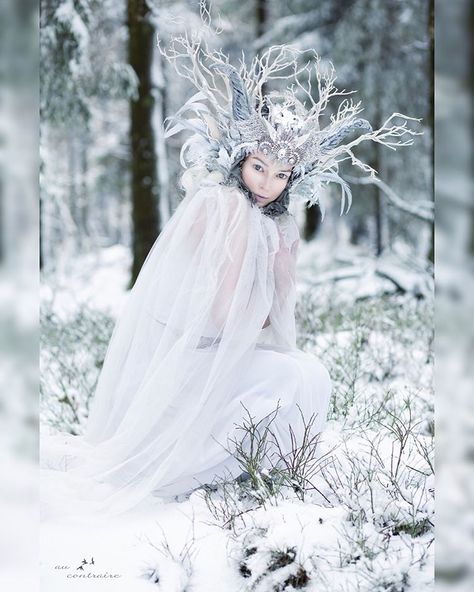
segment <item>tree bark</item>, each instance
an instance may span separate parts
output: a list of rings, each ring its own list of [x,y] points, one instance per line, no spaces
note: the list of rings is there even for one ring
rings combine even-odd
[[[255,9],[256,26],[255,33],[256,39],[257,39],[264,35],[267,29],[268,13],[268,7],[267,0],[256,0]],[[265,82],[262,86],[262,95],[265,96],[268,91],[267,85]],[[257,53],[258,56],[262,55],[263,49],[262,47]]]
[[[89,165],[88,162],[88,150],[91,143],[91,139],[88,132],[86,131],[81,139],[80,152],[80,172],[81,176],[80,191],[80,226],[79,231],[86,241],[90,238],[89,225],[89,189],[87,179]]]
[[[375,250],[377,258],[381,255],[383,248],[383,206],[380,187],[375,187],[374,213],[375,233]],[[374,167],[378,172],[380,169],[380,147],[377,143],[375,147],[375,158]]]
[[[76,159],[75,131],[71,128],[69,128],[66,133],[68,172],[68,182],[69,186],[68,197],[68,205],[73,225],[73,239],[78,252],[82,252],[82,240],[80,226],[78,218],[78,199],[76,171],[77,173]]]
[[[308,241],[315,237],[320,226],[321,222],[321,213],[319,207],[315,206],[310,206],[312,207],[306,209],[305,214],[304,238]]]
[[[474,8],[471,2],[468,12],[468,24],[467,26],[469,34],[468,38],[469,40],[469,54],[468,63],[472,65],[468,71],[467,80],[467,85],[471,92],[471,97],[474,86],[474,77],[472,67],[474,57],[474,44],[473,40],[474,26]],[[468,246],[470,256],[474,255],[474,209],[472,207],[470,217],[470,241]],[[469,125],[471,131],[471,138],[473,137],[474,127],[474,120],[472,116],[472,110],[471,113]],[[473,166],[474,164],[474,151],[471,143],[471,171],[474,170]],[[472,179],[472,172],[471,177]]]
[[[263,35],[266,31],[266,26],[268,18],[268,11],[267,0],[256,0],[256,34],[257,38]]]
[[[431,199],[434,200],[435,191],[434,184],[435,177],[434,173],[435,157],[434,153],[435,121],[434,110],[435,90],[434,79],[435,57],[434,37],[435,33],[435,19],[434,0],[429,0],[428,32],[429,46],[428,72],[429,90],[429,105],[427,117],[427,123],[431,132],[431,155],[432,167],[431,190]],[[428,259],[434,264],[435,236],[435,226],[433,221],[430,231],[430,246],[428,254]]]
[[[138,77],[138,97],[131,100],[130,106],[131,124],[130,130],[131,142],[132,202],[132,237],[133,259],[130,286],[134,284],[141,268],[158,234],[159,226],[158,191],[155,140],[152,122],[154,106],[152,75],[152,69],[154,46],[154,28],[150,18],[151,14],[146,0],[128,0],[127,8],[128,18],[128,46],[129,62]]]
[[[3,182],[0,176],[0,264],[2,264],[5,256],[6,247],[5,240],[6,223],[4,211],[4,199]],[[40,267],[41,265],[41,258],[40,260]]]

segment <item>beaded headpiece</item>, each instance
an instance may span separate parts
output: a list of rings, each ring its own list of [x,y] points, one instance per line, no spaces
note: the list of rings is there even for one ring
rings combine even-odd
[[[320,58],[313,50],[303,51],[287,45],[273,46],[246,66],[243,54],[239,69],[230,64],[228,56],[219,51],[211,51],[197,38],[190,39],[187,35],[174,38],[167,51],[158,44],[161,52],[174,66],[178,74],[191,81],[198,90],[169,121],[166,130],[166,137],[184,130],[191,131],[192,135],[184,144],[181,151],[181,162],[184,167],[195,164],[205,164],[209,171],[222,171],[226,183],[235,177],[235,165],[243,160],[247,155],[258,151],[277,161],[293,167],[286,193],[291,197],[299,197],[311,205],[319,202],[322,183],[337,183],[341,189],[341,213],[351,205],[351,193],[348,183],[339,175],[339,164],[346,160],[374,178],[377,171],[356,157],[353,150],[361,142],[370,140],[392,148],[411,145],[417,132],[407,127],[408,120],[419,120],[394,112],[379,129],[373,130],[369,122],[357,116],[362,111],[361,103],[345,98],[333,109],[326,126],[321,129],[321,121],[331,100],[337,96],[351,95],[354,91],[338,90],[334,83],[336,79],[334,67],[330,64],[323,69]],[[286,80],[287,88],[283,91],[267,92],[267,87],[282,79]],[[278,210],[286,211],[286,206]]]

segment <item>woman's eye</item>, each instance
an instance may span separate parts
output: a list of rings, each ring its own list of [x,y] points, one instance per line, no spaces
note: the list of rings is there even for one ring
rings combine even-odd
[[[287,179],[287,175],[283,173],[279,173],[278,176],[281,179]]]
[[[263,170],[261,166],[262,165],[255,164],[254,167],[254,169],[258,171]]]

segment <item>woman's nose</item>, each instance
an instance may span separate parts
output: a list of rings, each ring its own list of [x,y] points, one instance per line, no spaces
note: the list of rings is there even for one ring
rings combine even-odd
[[[261,181],[260,186],[262,190],[266,190],[268,185],[268,177],[267,175],[263,175],[261,179]]]

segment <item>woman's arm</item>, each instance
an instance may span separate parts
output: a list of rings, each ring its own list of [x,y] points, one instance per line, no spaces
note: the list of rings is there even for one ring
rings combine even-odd
[[[249,205],[244,197],[235,191],[229,191],[226,195],[221,197],[225,202],[221,202],[219,213],[215,221],[214,237],[215,241],[215,248],[220,250],[219,260],[220,265],[216,270],[216,290],[211,307],[212,319],[218,330],[222,330],[227,323],[231,309],[236,307],[236,287],[241,277],[243,266],[249,257],[248,248]]]
[[[294,286],[296,281],[296,267],[297,255],[299,243],[299,239],[296,239],[289,248],[282,239],[282,241],[278,252],[275,259],[275,287],[276,295],[280,301],[283,301]]]
[[[299,244],[299,238],[296,238],[289,247],[286,242],[280,234],[281,237],[279,250],[275,257],[274,269],[275,279],[275,294],[272,308],[262,328],[265,328],[272,324],[272,318],[277,327],[280,324],[278,320],[282,313],[294,298],[295,285],[296,279],[296,267],[297,255]]]

